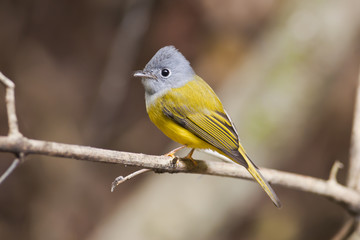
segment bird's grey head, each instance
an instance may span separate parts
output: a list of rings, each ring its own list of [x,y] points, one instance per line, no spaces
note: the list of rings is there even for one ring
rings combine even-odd
[[[136,72],[134,74],[135,77],[141,77],[145,90],[147,96],[157,93],[165,92],[166,90],[183,86],[184,84],[193,79],[195,74],[190,64],[180,52],[173,46],[167,46],[160,49],[152,58],[147,64],[144,69]]]

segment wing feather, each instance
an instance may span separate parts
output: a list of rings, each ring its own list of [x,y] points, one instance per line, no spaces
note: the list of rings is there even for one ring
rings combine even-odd
[[[210,111],[207,109],[198,111],[200,109],[195,110],[187,107],[175,107],[167,106],[162,109],[164,114],[188,130],[192,133],[213,146],[222,152],[236,160],[244,166],[248,166],[246,162],[238,151],[239,147],[239,141],[237,133],[228,116],[224,113],[217,111]]]
[[[184,86],[180,88],[175,88],[160,98],[162,112],[166,117],[170,118],[175,122],[215,148],[243,166],[247,167],[248,165],[239,151],[239,149],[243,149],[239,142],[238,135],[235,128],[217,96],[207,83],[197,76],[196,76],[194,80],[189,82]],[[184,91],[188,91],[190,94],[183,95]],[[191,92],[195,93],[197,94],[191,94]]]

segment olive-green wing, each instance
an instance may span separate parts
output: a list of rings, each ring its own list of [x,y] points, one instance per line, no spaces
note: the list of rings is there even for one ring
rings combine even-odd
[[[224,110],[220,111],[211,111],[207,109],[192,109],[188,107],[182,107],[164,106],[163,111],[165,115],[203,140],[221,151],[243,166],[247,167],[248,165],[239,152],[239,141],[237,133],[231,121]]]

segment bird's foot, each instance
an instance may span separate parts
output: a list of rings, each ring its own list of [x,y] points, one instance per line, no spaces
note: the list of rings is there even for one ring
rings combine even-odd
[[[192,157],[193,154],[195,149],[193,147],[190,152],[189,152],[187,156],[184,157],[184,159],[188,159],[192,162],[194,166],[197,166],[198,164]]]
[[[175,153],[180,150],[186,147],[184,144],[183,146],[181,146],[172,150],[169,152],[165,154],[164,155],[164,156],[168,156],[173,158],[174,159],[176,158]]]

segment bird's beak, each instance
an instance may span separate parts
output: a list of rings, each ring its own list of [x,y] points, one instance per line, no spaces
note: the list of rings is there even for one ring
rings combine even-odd
[[[148,72],[146,72],[142,70],[139,70],[135,72],[133,76],[135,77],[150,78],[155,79],[155,76],[152,74]]]

